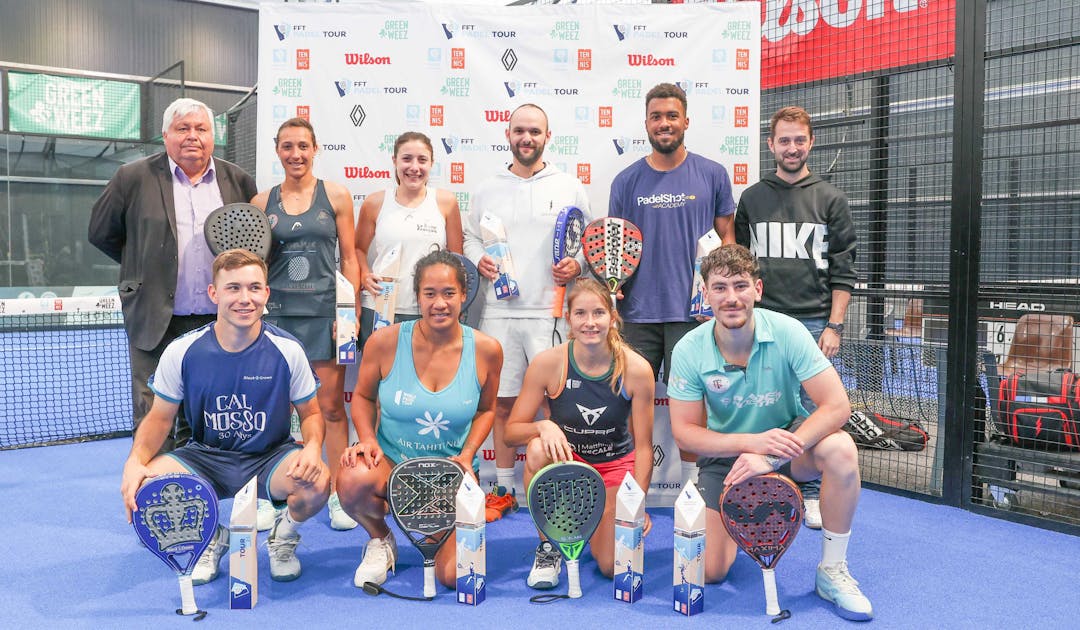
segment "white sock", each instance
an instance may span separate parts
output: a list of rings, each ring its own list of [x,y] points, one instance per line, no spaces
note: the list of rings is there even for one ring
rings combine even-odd
[[[515,470],[513,467],[509,468],[501,468],[497,467],[496,469],[497,485],[502,486],[506,489],[507,493],[513,493],[515,480]]]
[[[300,523],[292,518],[290,509],[287,506],[282,512],[278,519],[274,533],[277,538],[292,538],[298,536],[297,529]]]
[[[693,483],[697,483],[698,479],[698,470],[697,463],[695,462],[680,461],[681,467],[681,476],[684,483],[688,480]]]
[[[822,531],[822,558],[820,564],[822,566],[831,566],[846,561],[847,548],[851,534],[851,532],[840,534],[829,531],[823,528]]]

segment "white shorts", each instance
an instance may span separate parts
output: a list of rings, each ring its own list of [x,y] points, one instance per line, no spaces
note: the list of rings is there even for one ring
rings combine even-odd
[[[567,339],[567,327],[564,319],[557,320],[557,329],[554,319],[534,318],[483,318],[478,329],[499,341],[503,351],[503,364],[500,377],[500,384],[497,396],[501,398],[518,396],[528,364],[538,353],[561,343]]]

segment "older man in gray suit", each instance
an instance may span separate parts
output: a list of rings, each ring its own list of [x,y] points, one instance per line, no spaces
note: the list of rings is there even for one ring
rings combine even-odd
[[[165,151],[120,167],[93,207],[88,232],[89,242],[120,264],[119,291],[128,339],[132,377],[133,418],[136,429],[149,409],[154,396],[147,384],[165,347],[178,336],[214,320],[216,310],[207,295],[213,257],[203,237],[203,225],[210,212],[227,203],[247,202],[258,192],[253,178],[236,165],[212,157],[214,146],[213,112],[203,103],[183,97],[171,103],[164,113],[162,128]],[[181,419],[173,434],[162,447],[163,453],[183,444],[191,431]]]

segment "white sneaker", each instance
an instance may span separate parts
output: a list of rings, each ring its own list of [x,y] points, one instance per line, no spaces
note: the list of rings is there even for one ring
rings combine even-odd
[[[330,516],[330,524],[332,529],[342,531],[351,530],[358,526],[358,523],[347,514],[341,506],[337,493],[332,493],[329,498],[328,503],[328,508]]]
[[[552,589],[558,585],[561,571],[562,555],[551,542],[545,540],[538,545],[535,552],[534,562],[527,579],[527,585],[532,588],[543,590]]]
[[[391,530],[384,538],[373,538],[368,541],[362,561],[354,573],[354,585],[362,589],[365,583],[370,582],[380,586],[387,580],[387,572],[395,570],[397,554],[397,543]]]
[[[871,603],[861,592],[858,586],[858,582],[851,576],[846,561],[835,565],[827,566],[818,566],[816,574],[816,591],[819,596],[827,601],[834,603],[837,612],[841,617],[851,620],[869,620],[873,618],[873,611]]]
[[[279,511],[274,506],[272,501],[265,499],[257,499],[257,514],[256,525],[258,531],[265,531],[270,530],[274,526],[277,515]]]
[[[271,578],[276,581],[285,582],[297,579],[301,574],[301,566],[295,552],[300,540],[299,533],[289,537],[277,536],[277,530],[285,516],[283,510],[276,520],[267,541],[269,554]]]
[[[214,538],[198,560],[192,572],[192,585],[200,585],[209,583],[218,577],[220,560],[229,551],[229,532],[226,528],[219,524],[214,534]]]
[[[821,530],[822,526],[822,521],[820,509],[820,499],[804,499],[804,525],[809,528]]]

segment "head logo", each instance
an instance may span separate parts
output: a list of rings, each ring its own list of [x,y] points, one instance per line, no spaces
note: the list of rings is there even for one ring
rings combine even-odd
[[[429,109],[429,126],[444,126],[445,122],[444,113],[444,106],[440,105],[431,105]]]
[[[736,70],[749,70],[750,66],[750,49],[736,49]]]
[[[516,66],[518,59],[513,49],[506,49],[501,58],[502,64],[506,71],[512,71]]]
[[[350,114],[350,118],[355,127],[361,127],[366,118],[366,113],[360,104],[358,104],[353,107]]]
[[[391,60],[389,56],[374,56],[367,52],[362,53],[345,53],[344,57],[346,65],[391,65]]]
[[[514,98],[519,88],[519,83],[515,81],[508,81],[504,82],[504,86],[510,98]]]
[[[450,184],[465,184],[465,164],[460,162],[451,162],[451,169]]]
[[[310,69],[310,49],[296,49],[296,70],[306,70]]]
[[[587,185],[591,184],[591,163],[577,163],[577,177],[582,184]]]
[[[465,54],[465,48],[451,48],[451,69],[465,69],[466,65]]]
[[[592,49],[577,49],[577,69],[580,71],[587,71],[592,69]]]
[[[651,54],[628,54],[627,57],[629,66],[634,67],[654,67],[658,66],[675,67],[675,59],[671,57],[655,57]]]
[[[390,179],[391,175],[390,171],[385,169],[381,170],[375,170],[365,165],[366,166],[344,166],[344,176],[348,179]]]
[[[733,185],[746,185],[748,182],[748,164],[743,163],[733,164]]]
[[[613,107],[609,106],[602,106],[598,108],[598,126],[601,128],[609,128],[613,126]]]
[[[484,110],[485,121],[493,123],[508,123],[511,115],[511,111],[507,109],[505,110]]]

